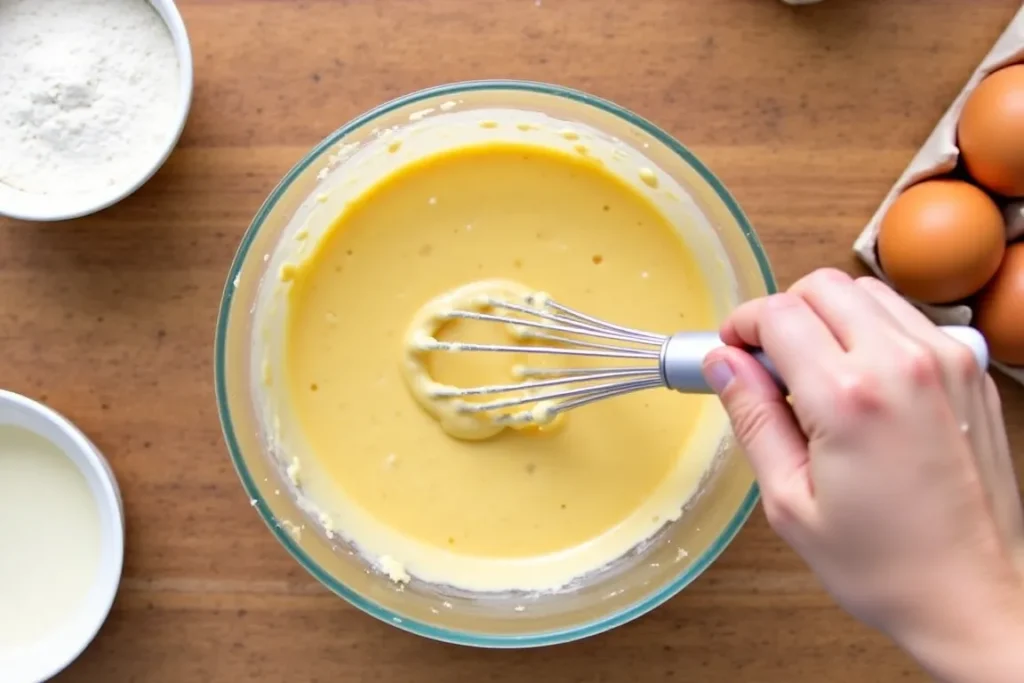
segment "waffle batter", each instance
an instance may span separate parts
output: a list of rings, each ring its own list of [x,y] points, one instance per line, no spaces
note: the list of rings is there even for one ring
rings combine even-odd
[[[454,438],[416,400],[401,377],[406,329],[417,310],[431,298],[474,281],[496,278],[529,284],[576,308],[621,324],[659,332],[715,328],[717,317],[708,279],[695,254],[651,198],[659,183],[626,181],[577,141],[566,150],[535,142],[472,143],[426,155],[398,167],[346,202],[337,218],[279,271],[285,294],[280,358],[264,366],[264,383],[276,401],[274,419],[279,448],[293,464],[292,477],[312,503],[329,533],[346,536],[398,582],[415,578],[480,591],[555,589],[618,558],[677,516],[707,468],[725,428],[724,416],[714,398],[654,390],[595,403],[573,411],[553,429],[506,429],[472,440]],[[436,381],[458,386],[507,383],[512,366],[524,359],[493,354],[432,352],[425,367]],[[500,343],[501,326],[459,320],[438,330],[438,338]]]

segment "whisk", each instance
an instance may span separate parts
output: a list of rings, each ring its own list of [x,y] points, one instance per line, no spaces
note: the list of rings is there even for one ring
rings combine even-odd
[[[519,409],[494,415],[495,422],[548,422],[559,414],[594,402],[647,389],[666,388],[685,393],[712,393],[701,371],[706,355],[723,344],[716,332],[680,332],[670,335],[657,334],[608,322],[560,304],[543,294],[531,294],[521,304],[488,297],[483,310],[448,310],[443,316],[449,320],[462,319],[505,324],[515,330],[518,337],[543,344],[531,346],[432,341],[430,351],[522,353],[580,357],[641,362],[636,366],[542,368],[518,367],[515,374],[523,380],[518,383],[467,388],[449,388],[436,394],[436,398],[494,397],[494,400],[459,402],[459,412],[469,414],[497,413],[509,409]],[[965,326],[943,326],[942,331],[971,348],[980,367],[985,370],[988,364],[988,347],[978,330]],[[759,349],[750,352],[785,392],[784,383],[769,358]]]

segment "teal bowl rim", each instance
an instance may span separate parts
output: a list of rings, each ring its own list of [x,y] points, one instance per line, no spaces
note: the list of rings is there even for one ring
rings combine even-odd
[[[641,129],[674,152],[699,173],[724,203],[740,227],[754,255],[769,293],[776,292],[776,284],[763,248],[750,223],[736,201],[712,172],[691,152],[667,133],[637,114],[604,99],[565,87],[536,82],[507,80],[484,80],[453,83],[420,90],[387,102],[361,115],[339,128],[313,148],[285,175],[261,206],[243,237],[227,276],[217,320],[214,364],[216,397],[223,434],[234,466],[245,490],[267,527],[298,563],[330,590],[360,610],[390,625],[427,638],[459,645],[494,648],[528,648],[565,643],[599,634],[639,617],[672,598],[707,569],[736,536],[757,503],[759,490],[755,482],[724,531],[705,552],[670,583],[651,596],[623,610],[570,628],[523,635],[488,635],[431,626],[389,610],[352,590],[329,575],[298,545],[286,531],[277,526],[242,457],[226,402],[225,339],[234,291],[233,282],[238,275],[254,240],[269,212],[298,175],[326,150],[352,131],[380,116],[401,107],[435,97],[487,90],[523,91],[558,97],[597,108]]]

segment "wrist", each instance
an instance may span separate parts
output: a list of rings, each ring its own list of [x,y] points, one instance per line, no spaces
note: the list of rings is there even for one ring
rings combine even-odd
[[[942,683],[1017,683],[1024,680],[1024,583],[1004,598],[989,603],[975,602],[965,599],[960,610],[928,628],[894,638],[929,674]]]

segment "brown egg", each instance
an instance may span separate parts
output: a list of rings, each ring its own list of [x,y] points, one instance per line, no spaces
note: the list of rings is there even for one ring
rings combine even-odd
[[[1005,249],[1005,229],[1002,215],[994,201],[982,190],[964,181],[942,179],[924,181],[905,190],[892,204],[881,221],[877,247],[882,269],[898,291],[921,302],[937,304],[953,302],[973,295],[985,285],[998,269]]]
[[[974,323],[986,338],[992,357],[1007,364],[1024,366],[1024,241],[1008,246],[1002,265],[994,278],[983,290],[976,304]]]
[[[983,79],[967,99],[958,123],[958,144],[964,164],[971,175],[978,183],[992,191],[1008,197],[1024,196],[1024,63],[1000,69]]]

